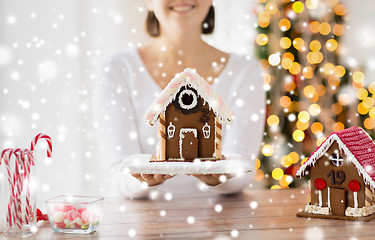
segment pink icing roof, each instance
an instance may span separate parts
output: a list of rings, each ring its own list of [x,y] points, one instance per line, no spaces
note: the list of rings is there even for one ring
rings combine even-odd
[[[333,142],[333,141],[337,141],[340,148],[344,151],[347,156],[348,160],[354,163],[360,173],[362,173],[365,182],[369,182],[372,189],[375,189],[375,143],[367,133],[361,128],[355,126],[343,130],[331,133],[329,137],[323,142],[309,158],[300,168],[297,172],[297,176],[301,176],[304,172],[308,166],[314,165],[317,159],[318,159],[326,152]]]
[[[210,107],[221,121],[227,123],[232,122],[234,114],[229,107],[219,95],[219,94],[214,91],[210,84],[194,71],[188,68],[182,72],[176,75],[169,83],[161,93],[157,99],[152,103],[145,115],[146,120],[148,120],[151,125],[154,125],[161,113],[165,112],[166,108],[175,98],[181,87],[187,85],[197,90],[198,94],[208,103]]]

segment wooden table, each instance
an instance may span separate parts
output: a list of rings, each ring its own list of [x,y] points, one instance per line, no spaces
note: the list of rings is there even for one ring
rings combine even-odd
[[[40,228],[38,232],[32,239],[119,239],[215,239],[219,240],[230,239],[353,239],[375,239],[375,221],[365,223],[337,220],[312,219],[296,217],[295,213],[304,207],[306,198],[306,190],[298,189],[274,190],[259,190],[249,189],[240,194],[232,196],[223,196],[181,186],[177,189],[172,189],[169,193],[161,192],[158,198],[151,200],[128,200],[120,198],[106,198],[104,206],[102,220],[98,231],[87,235],[65,234],[55,233],[46,225]],[[1,234],[0,239],[5,238]]]

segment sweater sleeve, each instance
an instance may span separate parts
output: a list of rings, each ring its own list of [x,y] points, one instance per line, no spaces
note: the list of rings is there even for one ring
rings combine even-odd
[[[103,78],[97,82],[94,91],[93,112],[95,121],[94,123],[97,139],[100,139],[100,150],[102,162],[100,164],[100,168],[103,172],[99,174],[103,177],[102,181],[106,183],[104,187],[109,194],[114,195],[120,194],[126,197],[146,197],[151,188],[146,188],[136,179],[129,174],[120,171],[123,159],[130,155],[142,153],[139,138],[143,136],[138,136],[139,130],[137,124],[135,111],[131,96],[131,90],[129,86],[130,76],[126,67],[126,62],[122,56],[118,54],[106,61],[104,68]]]
[[[237,79],[233,82],[226,78],[225,81],[230,81],[232,87],[231,91],[234,96],[232,99],[227,100],[230,107],[235,114],[235,118],[232,124],[224,128],[223,135],[223,154],[238,154],[251,162],[252,169],[250,173],[244,173],[229,179],[225,182],[209,189],[224,194],[230,194],[242,191],[246,187],[248,186],[254,175],[255,167],[255,163],[261,144],[264,130],[265,112],[265,101],[266,95],[263,89],[263,79],[261,65],[252,59],[242,64],[236,64],[240,69],[234,70],[239,74]]]

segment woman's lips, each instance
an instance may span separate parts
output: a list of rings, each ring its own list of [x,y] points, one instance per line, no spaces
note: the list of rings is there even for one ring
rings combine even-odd
[[[175,6],[168,7],[171,8],[169,9],[175,12],[186,12],[191,10],[195,8],[195,5],[177,5]]]

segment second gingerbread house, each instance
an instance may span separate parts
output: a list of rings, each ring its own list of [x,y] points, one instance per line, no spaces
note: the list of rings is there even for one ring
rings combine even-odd
[[[221,150],[222,134],[222,123],[230,123],[233,119],[233,114],[231,110],[219,95],[213,89],[208,82],[191,69],[185,69],[183,72],[176,75],[161,93],[159,97],[153,102],[145,116],[152,126],[160,119],[159,133],[160,141],[158,145],[157,157],[156,161],[191,161],[195,159],[206,160],[218,160],[223,159]]]
[[[362,128],[356,127],[352,127],[341,131],[333,132],[300,168],[297,172],[297,176],[310,175],[310,195],[304,212],[296,214],[300,216],[311,217],[335,218],[353,220],[357,218],[367,218],[368,221],[373,218],[375,211],[375,145],[372,139]]]

